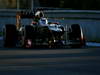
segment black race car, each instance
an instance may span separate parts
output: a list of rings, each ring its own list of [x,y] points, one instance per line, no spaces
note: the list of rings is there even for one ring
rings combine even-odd
[[[81,28],[80,25],[76,24],[71,25],[71,26],[68,30],[64,30],[66,29],[61,25],[57,23],[47,22],[49,21],[45,18],[44,18],[39,21],[43,24],[38,23],[33,21],[31,24],[27,25],[22,25],[21,20],[21,19],[25,18],[32,19],[34,18],[34,14],[31,12],[32,13],[27,12],[29,13],[23,12],[18,12],[16,18],[16,25],[9,24],[5,25],[3,29],[4,39],[4,47],[18,47],[33,48],[31,47],[35,48],[35,47],[39,48],[44,47],[53,48],[62,47],[66,45],[69,46],[76,47],[80,47],[85,46],[86,43],[85,42],[84,36]],[[67,43],[66,40],[64,40],[64,35],[67,35]],[[67,31],[67,34],[64,33]]]

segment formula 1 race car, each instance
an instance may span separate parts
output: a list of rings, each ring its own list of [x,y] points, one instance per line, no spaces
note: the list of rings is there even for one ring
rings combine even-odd
[[[39,23],[32,21],[32,23],[28,25],[22,25],[21,20],[21,19],[25,18],[32,19],[34,18],[34,14],[31,12],[32,13],[27,12],[29,13],[23,12],[18,12],[16,18],[16,25],[10,24],[5,25],[3,29],[4,43],[4,47],[18,47],[33,48],[45,47],[52,48],[56,48],[65,46],[66,44],[64,41],[65,29],[63,26],[57,23],[47,22],[49,21],[45,18],[40,19],[40,21],[42,24],[41,26],[40,23]],[[85,41],[82,30],[80,26],[76,24],[74,24],[70,26],[72,27],[67,30],[67,35],[66,33],[68,40],[67,38],[67,45],[74,47],[80,47],[85,46]]]

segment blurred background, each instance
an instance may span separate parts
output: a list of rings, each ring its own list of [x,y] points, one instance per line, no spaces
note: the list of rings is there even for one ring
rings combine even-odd
[[[78,10],[76,9],[81,10],[100,10],[100,0],[53,0],[55,1],[49,0],[0,0],[0,8],[3,9],[16,9],[17,8],[17,4],[18,5],[20,9],[29,9],[32,7],[30,6],[34,6],[31,8],[36,7],[46,7],[61,8],[71,9],[75,9]]]

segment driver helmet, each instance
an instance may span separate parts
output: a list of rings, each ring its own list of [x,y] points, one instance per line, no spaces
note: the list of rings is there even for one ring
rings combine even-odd
[[[43,17],[44,17],[44,15],[42,11],[37,11],[35,14],[35,16],[40,18]]]

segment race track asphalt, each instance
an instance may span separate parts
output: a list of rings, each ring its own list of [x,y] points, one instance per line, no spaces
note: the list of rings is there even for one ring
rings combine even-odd
[[[100,48],[95,48],[88,47],[86,48],[74,48],[58,49],[30,49],[14,48],[0,48],[0,75],[100,75]]]

